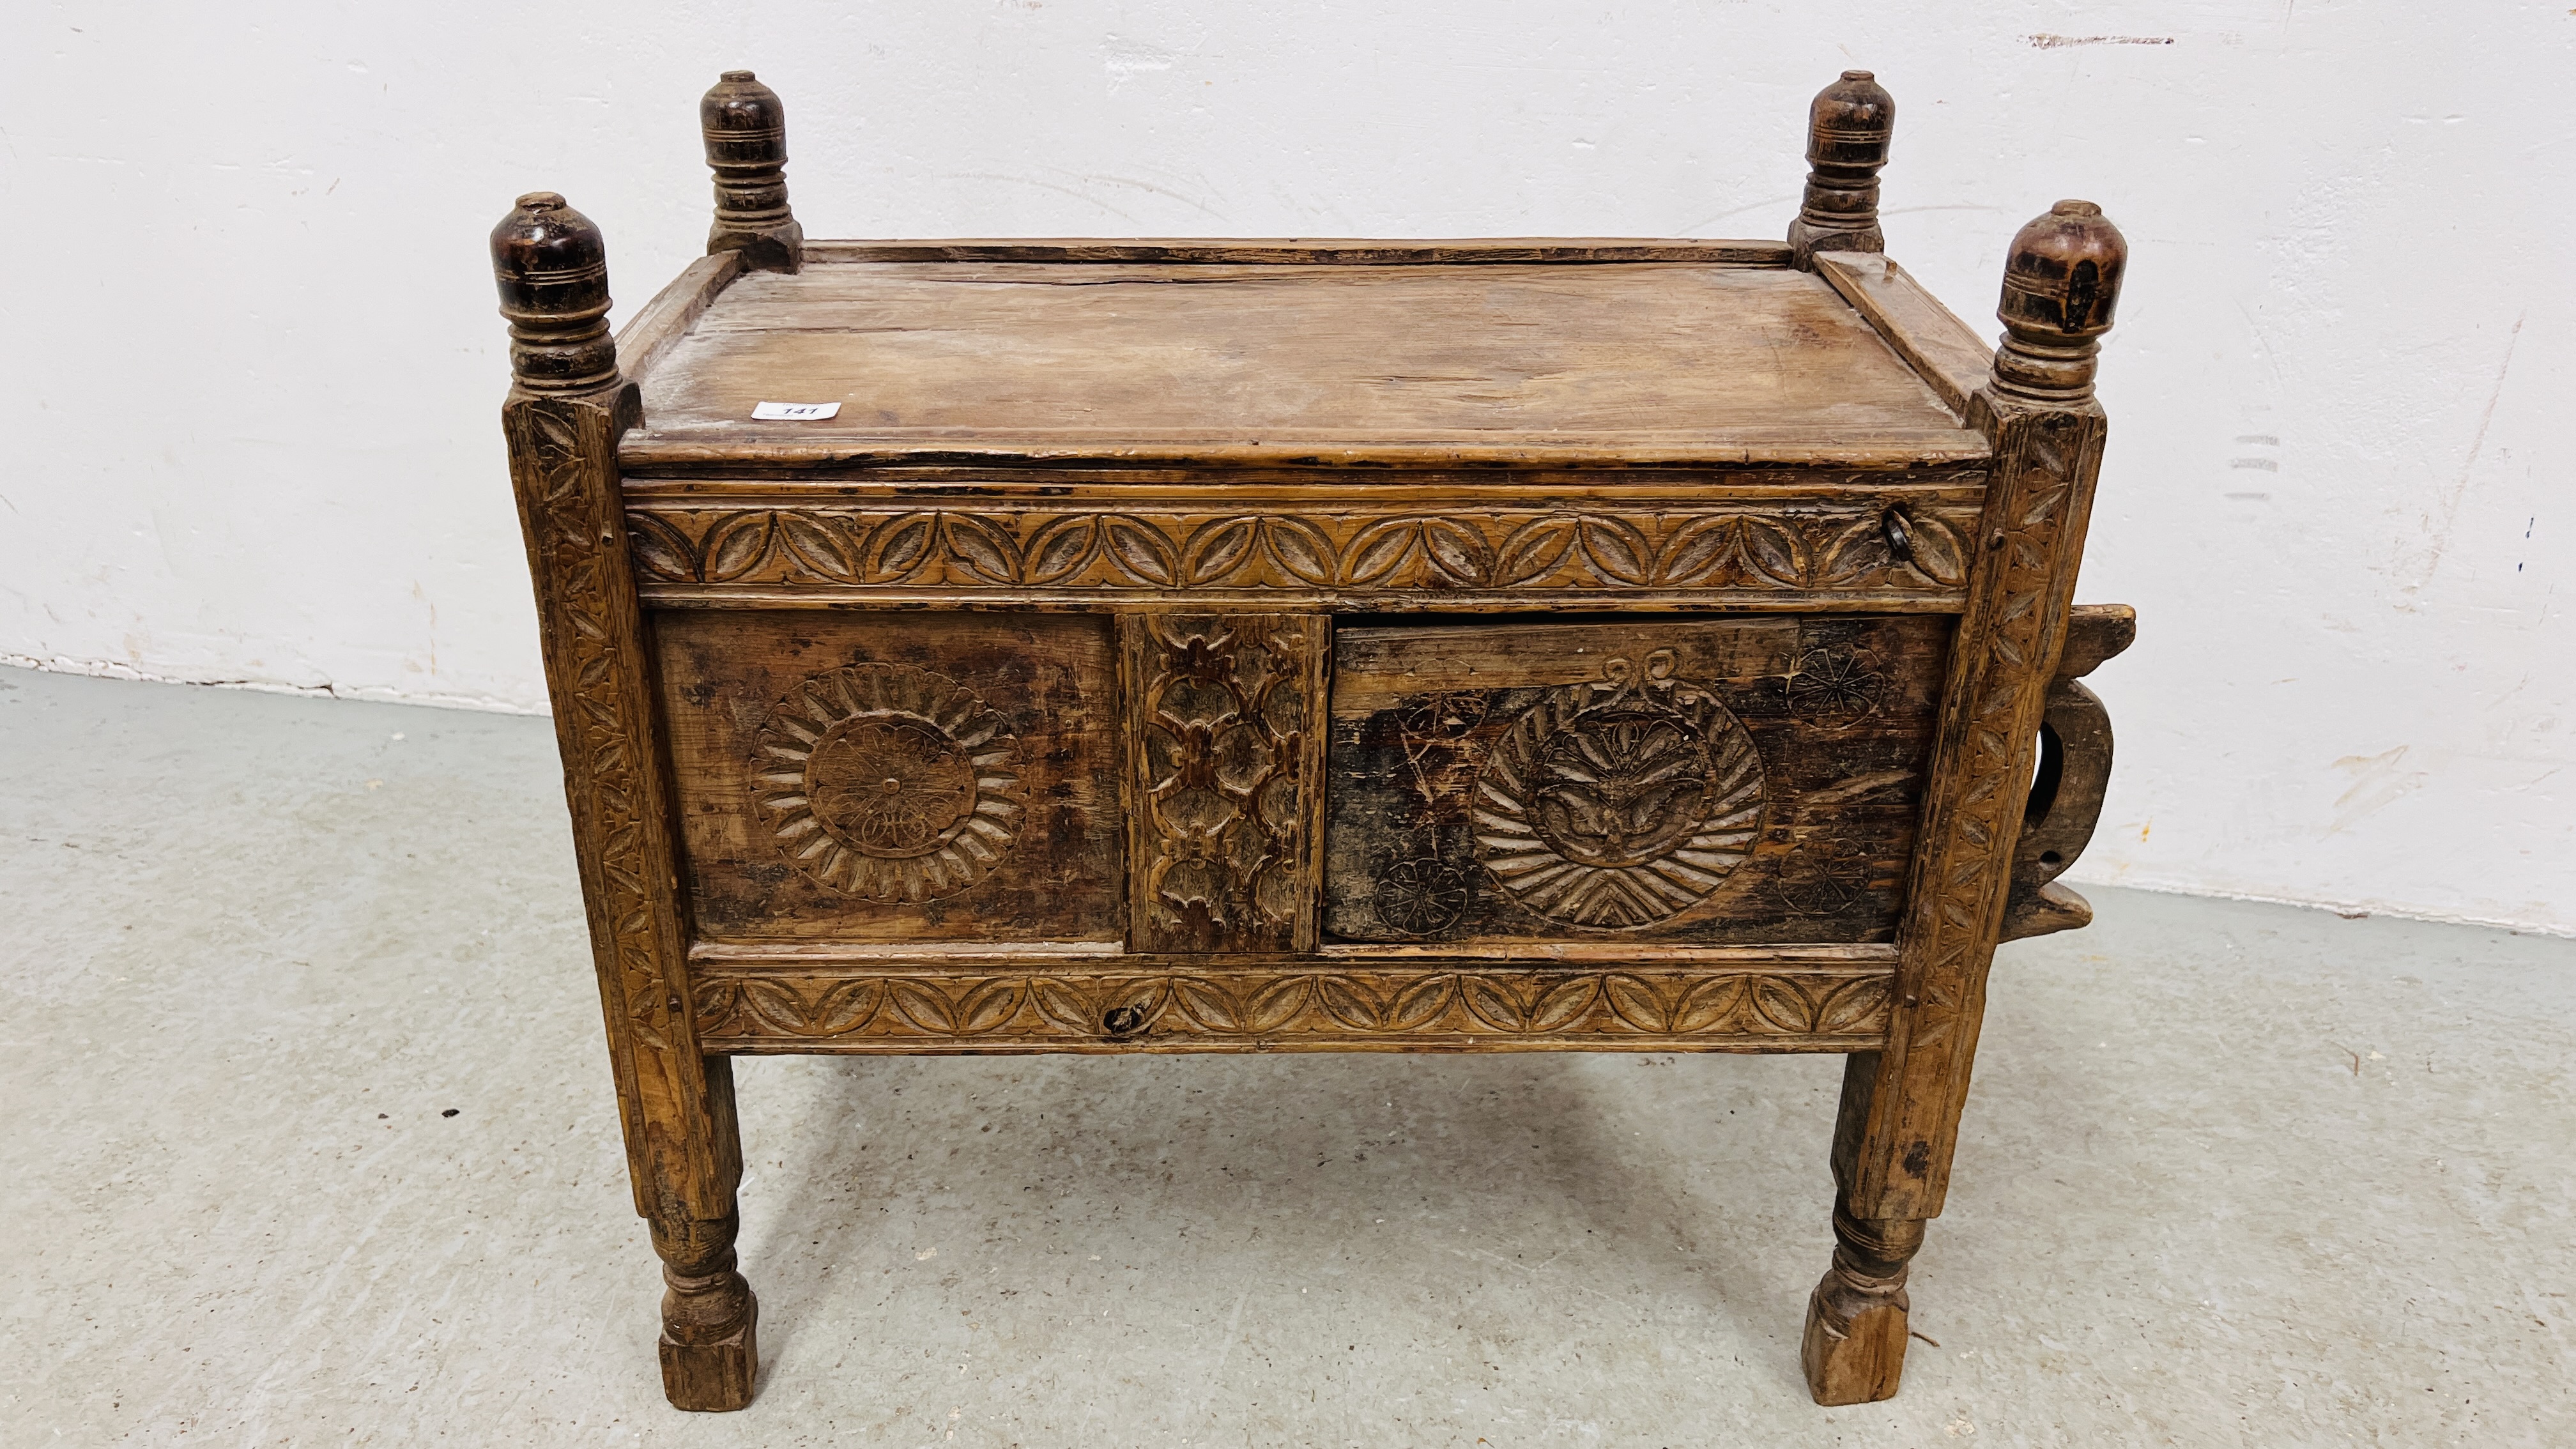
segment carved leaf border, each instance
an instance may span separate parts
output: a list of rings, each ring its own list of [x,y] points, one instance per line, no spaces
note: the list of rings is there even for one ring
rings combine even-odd
[[[1934,594],[1962,588],[1979,510],[1974,503],[1908,506],[1911,548],[1902,556],[1889,547],[1879,505],[1419,512],[1001,511],[765,507],[725,510],[646,502],[629,504],[629,525],[638,572],[648,584],[1147,589],[1716,589],[1765,591],[1861,587]]]
[[[702,1041],[863,1039],[900,1042],[1148,1044],[1193,1039],[1300,1038],[1358,1040],[1439,1036],[1560,1039],[1639,1037],[1855,1038],[1884,1036],[1889,1014],[1893,973],[1562,971],[1551,972],[1306,970],[1271,973],[1146,972],[1090,975],[1052,973],[854,978],[770,973],[703,977],[696,984],[697,1027]]]

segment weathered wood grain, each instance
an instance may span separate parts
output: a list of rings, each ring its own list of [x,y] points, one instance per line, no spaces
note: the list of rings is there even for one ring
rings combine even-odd
[[[797,275],[745,275],[700,318],[645,394],[649,425],[625,450],[636,464],[676,464],[687,447],[766,448],[773,459],[932,449],[1050,449],[1067,456],[1118,457],[1156,450],[1240,450],[1252,456],[1409,446],[1433,451],[1584,454],[1837,447],[1894,459],[1983,454],[1938,397],[1826,284],[1803,272],[1694,263],[1486,264],[1465,267],[967,263],[813,264]],[[841,403],[831,422],[753,426],[750,411],[759,400]]]
[[[1977,334],[1891,259],[1869,253],[1819,252],[1813,259],[1815,272],[1833,286],[1935,390],[1950,409],[1964,415],[1971,395],[1986,383],[1992,369],[1992,351]]]
[[[617,332],[616,344],[623,374],[634,380],[646,379],[713,301],[742,272],[741,254],[729,251],[699,259],[687,267]]]

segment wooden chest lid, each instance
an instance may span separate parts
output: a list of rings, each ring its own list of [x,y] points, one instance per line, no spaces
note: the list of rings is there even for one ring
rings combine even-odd
[[[1987,444],[1843,296],[1772,243],[808,243],[800,273],[745,273],[637,358],[647,420],[622,449],[631,472],[699,471],[737,465],[824,469],[912,462],[1561,466],[1809,464],[1885,467],[1983,460]],[[831,421],[754,422],[762,402],[840,404]]]

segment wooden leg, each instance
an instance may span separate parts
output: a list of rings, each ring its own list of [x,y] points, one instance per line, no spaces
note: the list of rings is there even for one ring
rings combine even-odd
[[[677,1409],[731,1412],[749,1406],[758,1366],[756,1338],[758,1302],[738,1268],[734,1249],[740,1214],[732,1205],[740,1158],[729,1058],[713,1057],[705,1060],[710,1110],[706,1117],[715,1138],[706,1157],[717,1164],[724,1180],[715,1186],[727,1211],[714,1218],[691,1216],[675,1195],[666,1198],[664,1208],[648,1216],[653,1244],[662,1261],[665,1281],[659,1354],[667,1398]]]
[[[1857,1053],[1848,1058],[1832,1156],[1838,1191],[1833,1221],[1837,1242],[1830,1267],[1810,1297],[1802,1342],[1802,1364],[1814,1401],[1827,1407],[1887,1400],[1898,1391],[1907,1344],[1909,1299],[1904,1288],[1912,1257],[1923,1241],[1925,1223],[1920,1220],[1870,1220],[1853,1215],[1850,1191],[1879,1074],[1879,1053]]]
[[[1837,1241],[1830,1268],[1809,1299],[1802,1346],[1802,1364],[1814,1401],[1829,1406],[1875,1402],[1893,1397],[1898,1392],[1908,1337],[1909,1301],[1905,1287],[1911,1257],[1922,1243],[1925,1224],[1919,1221],[1867,1222],[1852,1218],[1838,1205],[1833,1218]]]
[[[667,1290],[662,1303],[663,1329],[658,1349],[666,1393],[672,1405],[683,1410],[732,1411],[749,1406],[757,1369],[757,1300],[737,1268],[733,1246],[739,1222],[738,1213],[716,1221],[680,1220],[669,1227],[654,1221],[652,1239],[663,1260]]]

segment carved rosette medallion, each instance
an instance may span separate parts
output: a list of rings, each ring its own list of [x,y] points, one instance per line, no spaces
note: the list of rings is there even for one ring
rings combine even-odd
[[[1801,842],[1786,856],[1773,883],[1773,894],[1792,915],[1808,917],[1833,916],[1867,894],[1872,866],[1866,854],[1851,845],[1810,840]]]
[[[1372,901],[1376,915],[1390,929],[1403,935],[1420,936],[1436,933],[1453,924],[1463,912],[1472,894],[1466,873],[1433,857],[1394,862],[1376,880]]]
[[[1885,683],[1874,657],[1866,651],[1832,646],[1802,651],[1784,682],[1791,707],[1805,718],[1829,726],[1852,723],[1877,711]]]
[[[1705,687],[1673,677],[1673,651],[1657,650],[1640,672],[1629,659],[1608,660],[1603,682],[1555,688],[1512,723],[1499,740],[1476,781],[1476,858],[1512,901],[1543,917],[1574,926],[1616,929],[1650,926],[1680,913],[1708,897],[1754,848],[1764,807],[1764,775],[1756,749],[1743,724]]]
[[[754,789],[784,854],[806,875],[834,891],[872,901],[920,902],[955,894],[981,881],[1013,845],[1024,809],[1024,790],[1013,768],[1015,740],[978,694],[944,675],[906,665],[862,664],[809,678],[773,708],[759,733]]]

